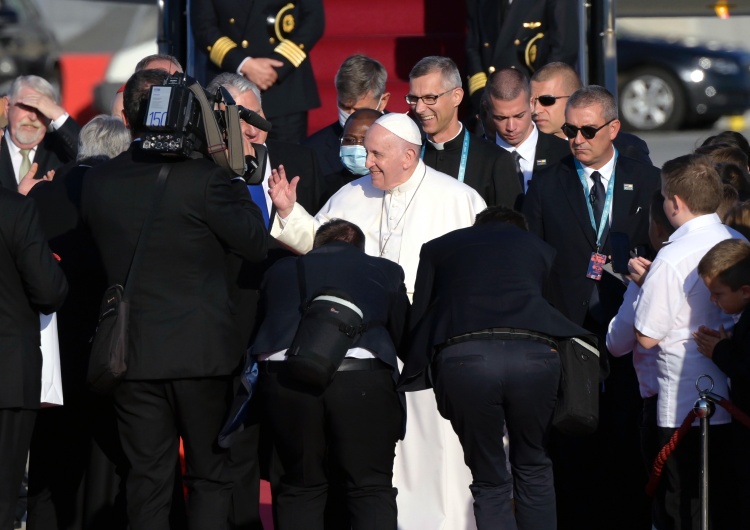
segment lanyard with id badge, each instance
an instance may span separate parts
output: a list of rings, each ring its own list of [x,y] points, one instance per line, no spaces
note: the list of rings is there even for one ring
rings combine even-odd
[[[613,198],[614,185],[615,181],[615,170],[617,162],[618,153],[615,149],[614,165],[612,173],[608,183],[601,219],[597,228],[592,205],[590,200],[586,200],[587,207],[591,224],[595,231],[597,236],[596,243],[596,251],[592,252],[586,275],[587,277],[597,281],[601,280],[603,272],[603,267],[606,263],[606,255],[601,253],[601,239],[608,220]],[[574,159],[575,164],[584,192],[589,192],[588,181],[581,164],[577,159]]]

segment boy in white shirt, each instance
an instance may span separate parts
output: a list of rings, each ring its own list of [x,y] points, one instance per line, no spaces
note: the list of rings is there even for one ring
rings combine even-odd
[[[722,182],[711,162],[703,155],[689,154],[664,163],[661,174],[665,213],[676,230],[650,266],[637,257],[630,261],[635,270],[644,269],[645,279],[636,309],[634,324],[639,345],[644,348],[658,347],[657,367],[658,398],[657,419],[660,445],[666,443],[688,414],[698,396],[695,387],[696,380],[705,373],[714,380],[714,393],[728,395],[727,376],[699,352],[692,335],[702,323],[717,330],[722,325],[729,329],[734,321],[712,304],[709,293],[697,272],[697,266],[703,256],[719,241],[743,236],[723,225],[715,213],[722,197]],[[693,427],[667,461],[662,477],[663,495],[655,500],[663,505],[668,527],[678,530],[698,529],[700,525],[699,478],[700,467],[699,431]],[[728,446],[730,415],[718,407],[711,421],[711,486],[709,505],[713,528],[731,528],[733,491]]]

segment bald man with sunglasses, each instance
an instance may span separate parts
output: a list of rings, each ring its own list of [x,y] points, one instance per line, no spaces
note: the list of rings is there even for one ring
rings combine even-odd
[[[541,132],[554,135],[567,141],[565,134],[562,130],[562,126],[565,121],[565,110],[567,99],[577,90],[581,88],[582,84],[577,72],[568,64],[561,62],[553,62],[543,66],[532,75],[530,80],[531,96],[532,120]],[[652,164],[649,154],[649,149],[645,141],[632,134],[620,131],[613,143],[620,152],[650,165]]]
[[[611,262],[613,233],[626,234],[628,249],[649,257],[648,218],[650,198],[660,184],[660,170],[617,151],[613,143],[621,128],[614,97],[603,87],[593,85],[578,90],[566,98],[565,119],[562,128],[572,153],[557,163],[536,173],[529,187],[523,207],[530,229],[557,250],[550,278],[549,299],[566,317],[600,337],[603,376],[611,369],[611,374],[600,397],[600,429],[596,434],[580,441],[561,438],[554,457],[558,503],[559,528],[582,530],[597,528],[605,515],[596,511],[606,506],[616,515],[608,519],[628,521],[623,528],[639,528],[639,524],[627,518],[638,516],[632,502],[639,503],[647,477],[632,476],[632,482],[625,476],[637,469],[638,446],[629,447],[629,437],[618,430],[626,427],[639,403],[617,394],[616,389],[632,387],[637,398],[637,384],[631,366],[611,360],[603,345],[607,325],[621,305],[625,287],[618,279],[595,265],[599,262]],[[614,461],[605,457],[605,450],[619,456]],[[581,498],[591,499],[586,503],[580,503]]]

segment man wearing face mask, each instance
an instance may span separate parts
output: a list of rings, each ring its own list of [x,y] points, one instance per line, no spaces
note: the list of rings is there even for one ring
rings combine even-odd
[[[345,124],[341,138],[340,157],[343,169],[330,176],[335,179],[343,186],[369,173],[366,163],[367,152],[364,146],[365,133],[382,114],[374,109],[360,109],[351,114]]]
[[[512,155],[499,147],[483,140],[468,131],[458,119],[458,109],[464,95],[460,73],[454,61],[446,57],[430,56],[422,59],[414,66],[409,76],[410,91],[406,98],[407,103],[411,106],[412,112],[426,134],[426,141],[422,146],[421,157],[428,166],[454,177],[475,189],[489,206],[502,205],[512,208],[522,191]]]
[[[376,60],[363,55],[353,55],[346,59],[336,73],[335,80],[337,99],[338,120],[326,127],[316,132],[300,143],[316,151],[323,174],[335,173],[344,169],[339,153],[343,129],[347,119],[354,111],[367,108],[376,110],[383,114],[391,94],[385,91],[387,78],[387,72],[384,66]]]

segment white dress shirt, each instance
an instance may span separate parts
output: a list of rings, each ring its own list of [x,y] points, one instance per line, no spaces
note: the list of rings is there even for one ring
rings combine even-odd
[[[520,156],[519,162],[521,170],[524,176],[524,186],[523,193],[527,192],[529,183],[533,175],[535,155],[538,138],[538,129],[532,121],[532,130],[529,136],[519,146],[513,146],[504,141],[498,133],[496,136],[496,144],[509,152],[517,151]]]

